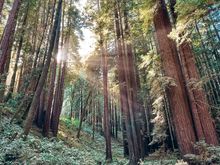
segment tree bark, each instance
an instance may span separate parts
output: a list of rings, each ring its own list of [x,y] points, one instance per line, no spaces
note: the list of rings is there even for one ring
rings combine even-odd
[[[198,140],[202,140],[205,138],[206,143],[214,145],[218,145],[218,140],[215,128],[213,124],[213,119],[212,119],[210,114],[209,113],[209,106],[204,92],[203,89],[199,89],[199,87],[189,86],[189,84],[186,84],[189,95],[189,98],[193,116],[193,120],[195,124],[196,131]],[[180,58],[183,65],[185,76],[186,83],[190,83],[190,81],[194,81],[194,83],[198,82],[200,78],[196,67],[195,56],[190,45],[191,44],[186,41],[183,42],[183,43],[179,45],[180,54]],[[175,24],[177,17],[177,16],[175,12],[174,11],[174,5],[176,4],[176,0],[170,0],[171,14]]]
[[[115,111],[114,115],[115,117],[114,116],[115,120],[115,137],[117,140],[118,136],[118,125],[119,127],[118,122],[118,117],[117,112],[118,114],[117,109],[118,111],[117,106],[115,103],[114,108],[114,113]]]
[[[50,125],[56,121],[52,121],[57,117],[53,116],[56,113],[58,93],[59,87],[59,81],[61,69],[60,67],[60,71],[57,79],[57,83],[56,90],[55,89],[56,73],[57,69],[57,64],[56,57],[58,52],[60,35],[60,26],[56,31],[56,37],[54,45],[55,45],[53,52],[53,60],[51,64],[51,77],[49,93],[47,107],[46,112],[43,129],[43,135],[48,137],[49,135],[50,126],[52,128],[54,127]],[[42,45],[43,35],[42,37],[38,48],[40,51],[41,43]],[[52,10],[55,11],[55,5],[56,1],[54,1],[53,8]],[[51,22],[53,22],[54,17],[53,15],[55,14],[52,14]],[[55,136],[57,131],[55,131],[54,132],[55,128],[52,130]],[[36,56],[36,60],[38,57],[39,52],[37,51]],[[59,19],[59,24],[61,24],[61,15]],[[38,64],[34,63],[33,67],[37,67],[35,66]],[[52,27],[51,25],[49,32],[50,30],[51,32]],[[59,66],[61,67],[61,65]],[[53,103],[53,107],[52,105]]]
[[[203,89],[197,89],[200,87],[192,87],[188,87],[188,89],[190,94],[191,104],[195,106],[195,109],[191,109],[197,111],[198,116],[196,117],[198,118],[194,118],[194,122],[200,122],[200,128],[196,127],[196,130],[199,141],[205,138],[206,143],[214,145],[219,145],[218,140],[215,128],[213,123],[213,119],[212,119],[210,114],[209,113],[209,106],[204,92]],[[199,80],[199,77],[195,63],[194,55],[190,46],[189,43],[185,42],[179,46],[180,51],[180,55],[183,63],[185,65],[187,77],[186,75],[186,81],[189,82],[192,80],[196,82],[200,81]],[[201,136],[200,132],[204,134]]]
[[[59,118],[58,117],[59,115],[58,108],[60,93],[60,85],[61,81],[62,67],[62,63],[60,63],[58,67],[58,75],[56,79],[58,79],[55,81],[57,81],[56,83],[55,92],[53,100],[52,114],[51,119],[51,129],[54,137],[56,137],[57,136],[56,123],[58,123]]]
[[[140,132],[145,132],[144,129],[144,125],[142,128],[142,123],[145,123],[142,117],[143,113],[143,109],[138,99],[137,94],[138,90],[137,75],[135,64],[135,59],[132,47],[132,45],[131,41],[128,40],[130,39],[131,39],[130,33],[130,29],[128,21],[128,8],[129,2],[126,0],[124,0],[125,9],[124,10],[124,19],[125,33],[125,37],[127,40],[125,40],[126,50],[126,56],[128,67],[127,65],[128,76],[129,86],[128,84],[129,89],[128,93],[130,93],[131,101],[131,112],[133,113],[130,113],[131,117],[133,116],[134,120],[133,126],[134,124],[134,129],[136,129],[136,136],[133,132],[133,141],[135,145],[137,148],[137,155],[140,155],[141,158],[144,158],[145,154],[144,143],[144,139],[145,139],[142,133]]]
[[[164,68],[165,75],[171,78],[175,81],[175,85],[171,83],[167,89],[168,98],[170,103],[172,115],[174,123],[177,140],[178,144],[181,154],[193,153],[194,151],[193,144],[195,143],[196,139],[195,135],[189,106],[187,100],[187,96],[185,88],[183,83],[184,81],[176,48],[175,42],[169,39],[167,35],[171,32],[172,28],[166,8],[164,0],[157,0],[157,9],[153,19],[154,24],[156,32],[156,35],[159,46],[159,51],[161,55],[163,70]]]
[[[14,33],[15,31],[17,18],[19,9],[21,4],[21,0],[15,0],[14,2],[8,18],[7,23],[4,30],[2,38],[0,45],[0,74],[1,76],[4,72],[6,61],[9,55],[8,50],[12,48],[10,48],[10,44],[11,40],[13,40]]]
[[[134,127],[133,123],[131,123],[131,120],[130,115],[131,109],[129,109],[128,95],[127,84],[128,86],[127,81],[128,83],[126,76],[127,76],[126,71],[127,66],[125,63],[125,55],[123,51],[123,42],[122,44],[123,33],[121,27],[122,27],[122,23],[120,17],[122,17],[118,14],[121,14],[119,10],[119,2],[116,0],[115,3],[115,7],[114,11],[115,17],[115,26],[116,34],[118,54],[118,58],[117,65],[119,76],[120,99],[121,105],[122,117],[124,117],[125,124],[126,130],[126,138],[128,145],[129,152],[129,156],[130,164],[135,164],[138,162],[139,158],[140,155],[138,155],[135,149],[135,146],[133,142],[133,136],[135,129],[131,127],[133,126]]]
[[[41,94],[44,84],[45,83],[49,68],[51,60],[52,54],[54,48],[56,36],[57,29],[61,28],[60,27],[60,21],[59,21],[61,16],[62,10],[62,0],[59,0],[57,8],[55,20],[52,32],[52,34],[50,42],[50,46],[49,48],[46,62],[43,68],[43,69],[39,82],[35,93],[34,96],[33,100],[31,104],[27,118],[25,122],[24,131],[24,135],[26,136],[29,134],[32,124],[34,117],[35,117],[37,104]]]
[[[103,88],[104,106],[104,131],[105,135],[106,149],[106,160],[112,160],[111,143],[111,134],[110,127],[111,129],[110,120],[110,110],[108,106],[108,65],[107,58],[106,44],[104,44],[103,37],[104,36],[100,35],[100,42],[102,57],[102,61],[103,79]]]
[[[25,33],[25,27],[27,22],[29,7],[29,2],[26,8],[26,10],[23,21],[21,28],[21,33],[19,41],[18,49],[17,51],[15,64],[12,77],[11,80],[8,93],[5,99],[5,103],[6,102],[11,98],[13,91],[15,83],[16,76],[18,65],[19,60],[23,44],[24,37]]]
[[[57,99],[58,99],[57,102],[56,115],[54,119],[55,119],[53,123],[52,122],[53,126],[53,130],[52,131],[54,136],[56,137],[58,132],[59,120],[62,108],[64,93],[64,82],[66,71],[66,63],[65,61],[62,68],[60,68],[61,70],[60,80],[59,87],[58,86],[59,91]]]
[[[56,70],[57,64],[55,60],[54,60],[51,65],[51,71],[50,69],[51,74],[51,78],[50,83],[48,95],[48,102],[47,104],[45,117],[43,129],[43,135],[47,137],[49,136],[49,132],[51,120],[52,104],[54,96],[55,78],[56,80]]]

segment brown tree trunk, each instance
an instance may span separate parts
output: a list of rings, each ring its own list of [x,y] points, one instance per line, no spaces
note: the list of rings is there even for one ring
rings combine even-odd
[[[115,117],[114,116],[115,120],[115,137],[117,140],[118,136],[118,126],[119,128],[118,121],[118,117],[117,112],[118,114],[117,110],[118,111],[116,103],[114,106],[114,110],[115,114],[114,113]]]
[[[55,78],[56,80],[56,68],[57,64],[55,60],[54,60],[51,65],[51,71],[50,69],[51,75],[50,84],[49,88],[48,97],[48,102],[47,104],[45,117],[44,122],[43,131],[43,135],[47,137],[49,136],[49,132],[51,120],[52,104],[54,96]]]
[[[33,65],[33,68],[36,68],[40,52],[42,44],[43,44],[44,39],[46,35],[44,34],[47,32],[48,22],[49,24],[48,18],[49,20],[49,14],[50,12],[49,11],[50,7],[48,3],[48,6],[46,18],[45,23],[44,21],[43,32],[40,40],[36,51],[35,58]],[[51,23],[53,20],[52,18]]]
[[[4,73],[4,72],[6,61],[9,55],[8,51],[10,48],[10,43],[13,38],[16,26],[17,17],[19,9],[21,4],[21,0],[14,0],[14,2],[8,18],[7,23],[4,30],[2,38],[0,45],[0,75]]]
[[[193,87],[188,87],[188,88],[190,95],[190,99],[193,101],[191,105],[194,104],[195,108],[196,108],[195,111],[197,111],[199,119],[195,118],[194,119],[195,123],[200,120],[201,127],[200,128],[196,128],[197,135],[200,141],[201,140],[205,137],[205,139],[206,143],[214,145],[218,145],[218,140],[215,128],[213,123],[213,119],[212,119],[210,114],[209,113],[209,106],[204,92],[203,89],[199,89],[199,87],[195,87],[191,86]],[[187,77],[186,75],[186,81],[188,82],[192,81],[197,82],[199,81],[199,77],[195,63],[194,55],[190,46],[189,43],[185,42],[179,46],[180,51],[180,55],[183,63],[185,65]],[[200,132],[204,133],[203,134],[202,138],[199,133],[199,132]],[[194,110],[193,107],[192,110]]]
[[[198,140],[202,140],[206,137],[204,137],[204,133],[202,127],[201,122],[198,111],[195,99],[191,90],[189,86],[190,85],[186,84],[186,87],[188,92],[188,96],[191,108],[192,115],[193,119],[193,122],[195,126],[196,136]],[[189,82],[190,79],[188,73],[187,68],[184,57],[181,57],[181,60],[183,68],[184,75],[186,82],[187,83],[190,83]]]
[[[117,43],[118,55],[118,60],[117,64],[119,77],[120,99],[122,111],[123,114],[122,115],[124,118],[126,130],[126,134],[129,152],[129,156],[130,164],[137,164],[140,155],[138,155],[135,149],[138,145],[134,145],[133,140],[133,136],[135,129],[130,127],[134,126],[132,122],[131,124],[130,111],[131,113],[131,108],[129,108],[128,96],[127,83],[128,82],[126,76],[128,76],[126,73],[127,64],[125,64],[125,55],[123,51],[122,34],[123,36],[122,28],[121,30],[122,25],[120,19],[121,21],[119,14],[120,14],[119,9],[120,11],[119,5],[117,0],[115,3],[115,23]]]
[[[49,136],[49,132],[50,128],[52,123],[56,121],[52,121],[57,117],[51,115],[58,114],[54,111],[56,111],[57,105],[57,100],[59,89],[59,80],[61,72],[61,64],[59,68],[60,69],[59,74],[57,79],[57,83],[56,90],[55,89],[56,73],[57,69],[57,62],[55,58],[56,58],[58,52],[60,35],[60,29],[59,27],[56,31],[56,37],[54,45],[55,45],[53,53],[54,58],[51,64],[51,76],[50,87],[48,95],[48,100],[46,112],[45,119],[44,118],[43,135],[45,136]],[[39,46],[38,50],[40,50],[40,49],[42,42],[44,36],[42,36]],[[39,51],[37,51],[36,56],[36,60],[38,57]],[[54,1],[53,8],[53,12],[55,9],[55,3]],[[37,63],[34,63],[33,67],[37,67]],[[52,23],[54,14],[53,13],[51,20]],[[52,27],[51,26],[49,31],[51,31]],[[59,21],[59,25],[61,23],[60,19]],[[60,15],[60,17],[59,20],[61,17]],[[52,105],[53,103],[53,107]],[[54,132],[56,132],[55,130]],[[56,133],[53,135],[55,135]]]
[[[24,135],[26,136],[28,135],[31,128],[34,117],[35,117],[37,104],[39,100],[44,84],[45,83],[49,68],[53,51],[55,43],[57,29],[61,28],[60,27],[60,19],[62,11],[62,0],[59,0],[57,8],[55,20],[53,28],[50,42],[50,46],[49,48],[46,62],[43,68],[43,69],[39,82],[35,93],[34,96],[33,100],[31,104],[27,118],[25,122],[24,131]]]
[[[108,65],[107,58],[106,44],[104,44],[103,37],[104,36],[100,35],[100,42],[102,57],[102,61],[103,79],[103,88],[104,106],[104,131],[105,135],[106,149],[106,160],[112,160],[111,143],[111,134],[110,127],[111,129],[110,120],[110,110],[108,106],[108,82]]]
[[[64,93],[64,82],[66,71],[66,59],[65,59],[68,53],[69,45],[69,30],[68,33],[66,36],[66,46],[64,49],[66,51],[64,54],[63,59],[64,60],[60,61],[59,72],[57,80],[57,85],[55,93],[53,108],[52,116],[51,121],[51,126],[53,134],[53,136],[55,136],[56,137],[58,133],[59,121],[60,116],[62,109]],[[62,27],[61,45],[61,46],[63,50],[64,41],[64,29],[65,9],[65,0],[63,2],[63,10],[62,25],[63,29]],[[58,50],[59,39],[58,37],[56,43],[56,47]],[[60,33],[56,35],[60,37]],[[57,54],[57,51],[56,52]]]
[[[202,140],[205,138],[206,143],[216,145],[218,144],[218,140],[215,128],[210,114],[209,113],[209,108],[207,100],[203,89],[199,89],[199,87],[190,86],[190,84],[186,84],[188,90],[190,103],[191,107],[196,130],[198,140]],[[186,83],[194,83],[198,82],[200,78],[196,67],[195,56],[190,45],[187,41],[186,41],[179,45],[180,54],[180,58],[183,65],[185,75]],[[176,22],[177,16],[175,12],[174,11],[174,5],[176,4],[176,0],[170,0],[170,3],[171,11],[174,23]],[[194,82],[189,82],[192,81]]]
[[[10,40],[6,54],[7,54],[7,57],[4,68],[2,75],[0,72],[0,80],[1,84],[3,84],[2,88],[0,88],[0,102],[4,102],[5,95],[3,94],[5,94],[6,84],[7,77],[9,69],[11,58],[11,53],[13,45],[13,38],[10,39]],[[0,51],[1,53],[1,49]]]
[[[62,108],[63,101],[64,89],[64,82],[66,71],[66,63],[65,61],[62,68],[59,69],[61,69],[61,73],[59,81],[60,81],[59,84],[58,90],[59,90],[58,96],[57,98],[57,102],[56,106],[57,106],[55,110],[57,112],[55,112],[56,114],[53,119],[54,121],[53,123],[52,121],[53,127],[52,131],[54,136],[57,136],[59,123],[59,120]]]
[[[15,83],[16,76],[18,65],[19,60],[23,44],[23,39],[25,38],[23,38],[25,34],[25,27],[27,22],[29,7],[29,2],[26,8],[26,11],[24,17],[23,23],[22,23],[20,36],[18,48],[16,56],[16,59],[14,68],[13,73],[10,84],[8,93],[5,99],[5,103],[6,102],[11,98],[13,91]]]
[[[58,136],[57,135],[56,124],[58,121],[59,120],[58,115],[59,115],[58,108],[60,93],[60,85],[61,81],[62,67],[62,63],[60,63],[58,67],[58,73],[57,80],[56,84],[54,97],[53,100],[52,114],[51,119],[51,129],[54,137]]]
[[[184,81],[177,52],[175,43],[166,36],[172,31],[171,25],[164,1],[162,0],[157,0],[157,9],[153,19],[154,24],[156,32],[156,35],[159,46],[159,51],[161,55],[162,63],[165,75],[173,79],[175,84],[170,83],[167,89],[168,97],[170,103],[172,115],[174,123],[177,140],[178,144],[181,154],[194,153],[193,145],[196,140],[190,113],[190,108],[187,101],[187,96],[185,88],[183,83]]]
[[[39,101],[38,112],[36,116],[36,125],[40,128],[44,127],[43,126],[44,120],[44,114],[45,110],[44,112],[45,106],[45,101],[46,91],[44,88],[41,93],[40,99]]]
[[[110,125],[111,123],[111,134],[114,138],[115,136],[115,120],[114,116],[115,118],[114,113],[113,100],[112,98],[110,101],[110,105],[111,113],[109,114],[111,114],[110,118],[111,120]]]
[[[144,123],[143,118],[141,117],[143,114],[143,109],[137,97],[138,88],[137,81],[137,76],[135,64],[135,60],[131,42],[132,41],[125,41],[126,47],[127,57],[127,61],[128,67],[127,65],[128,76],[131,78],[128,78],[129,82],[129,88],[131,100],[131,114],[131,118],[133,114],[134,118],[134,129],[136,129],[136,134],[137,135],[133,134],[133,141],[134,143],[137,148],[137,153],[142,159],[145,155],[144,142],[144,136],[142,136],[141,132],[144,132],[144,127],[142,127],[142,123]],[[125,30],[125,38],[127,38],[129,40],[131,38],[130,33],[130,29],[128,21],[128,7],[127,7],[129,2],[125,0],[124,18]],[[137,143],[138,145],[137,147],[136,145]]]

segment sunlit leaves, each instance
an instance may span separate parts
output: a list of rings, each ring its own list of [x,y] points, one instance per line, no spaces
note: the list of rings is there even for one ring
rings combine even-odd
[[[153,17],[156,10],[156,2],[153,0],[146,0],[145,2],[144,0],[139,10],[140,18],[143,22],[142,27],[145,31],[148,30],[148,29],[152,24]]]
[[[175,6],[175,12],[176,12],[178,16],[176,26],[176,28],[171,32],[170,37],[176,40],[177,43],[180,44],[186,40],[187,40],[190,38],[192,27],[194,27],[195,21],[198,20],[208,13],[211,8],[210,9],[210,5],[214,5],[215,3],[217,6],[217,0],[177,0],[177,2]]]

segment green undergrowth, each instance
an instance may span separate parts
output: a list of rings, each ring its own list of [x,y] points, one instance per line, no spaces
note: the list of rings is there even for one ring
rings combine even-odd
[[[0,165],[25,164],[29,165],[97,165],[102,165],[106,164],[115,165],[124,165],[128,164],[128,159],[123,157],[123,148],[121,140],[112,139],[112,145],[113,161],[110,163],[105,161],[105,142],[104,137],[99,134],[100,133],[95,133],[94,140],[92,136],[92,130],[85,123],[79,139],[76,138],[77,129],[74,123],[69,124],[64,120],[60,120],[60,129],[59,133],[58,138],[44,138],[40,136],[33,132],[29,135],[26,141],[19,137],[22,132],[22,128],[15,124],[10,124],[10,118],[6,114],[1,122],[2,124],[2,128],[0,134]],[[170,153],[166,154],[162,154],[158,151],[148,157],[143,161],[140,162],[140,164],[153,165],[171,165],[176,163],[177,158],[174,154]]]
[[[18,137],[22,132],[22,128],[15,124],[10,124],[10,120],[5,117],[2,121],[2,128],[0,134],[0,165],[22,164],[39,165],[73,165],[86,165],[109,164],[105,162],[104,145],[100,149],[100,141],[105,140],[98,138],[92,141],[89,137],[89,135],[86,135],[83,131],[80,140],[69,134],[75,142],[70,145],[68,145],[72,142],[67,143],[68,139],[61,139],[63,138],[60,131],[58,138],[50,138],[50,139],[37,136],[31,133],[28,137],[26,141]],[[111,164],[127,164],[127,159],[114,159]]]
[[[65,145],[63,141],[56,138],[46,139],[48,138],[40,138],[36,136],[29,135],[27,140],[25,141],[17,136],[22,130],[19,126],[15,125],[11,125],[7,119],[3,123],[3,129],[0,135],[0,164],[52,164],[74,164],[78,165],[83,164],[87,165],[88,164],[95,164],[97,163],[90,153],[85,150],[72,147]]]

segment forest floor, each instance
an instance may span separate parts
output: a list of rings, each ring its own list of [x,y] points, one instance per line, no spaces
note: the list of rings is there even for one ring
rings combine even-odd
[[[110,163],[105,161],[105,141],[103,137],[99,133],[95,134],[95,138],[92,139],[91,129],[85,126],[81,133],[80,139],[77,139],[76,136],[77,129],[73,127],[68,127],[64,121],[61,121],[60,125],[60,129],[59,133],[58,138],[43,138],[37,130],[38,129],[34,129],[25,141],[18,136],[22,133],[22,128],[16,124],[10,124],[10,113],[3,113],[1,123],[2,126],[0,132],[0,165],[28,164],[33,165],[73,165],[100,165],[104,164],[119,165],[123,165],[128,164],[128,159],[123,157],[123,148],[120,140],[112,139],[112,145],[113,161]],[[154,165],[174,165],[177,161],[177,156],[172,153],[167,153],[158,151],[153,154],[149,156],[142,162],[139,164]]]

